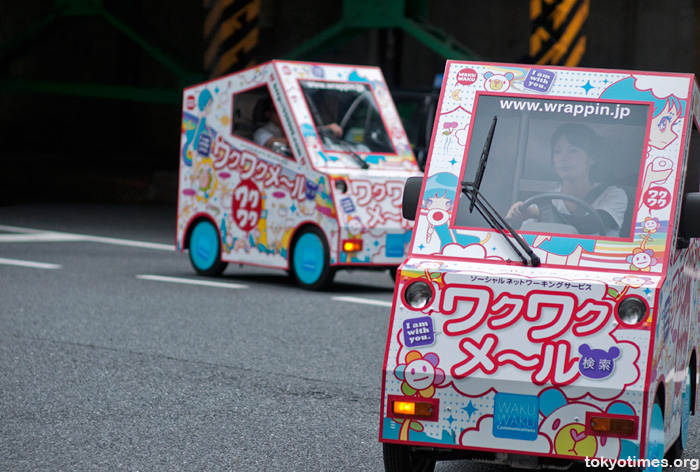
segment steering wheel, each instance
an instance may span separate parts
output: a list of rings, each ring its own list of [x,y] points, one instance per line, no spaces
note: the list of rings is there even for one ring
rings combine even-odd
[[[555,215],[567,224],[574,226],[571,215],[561,213],[554,205],[553,200],[562,200],[571,202],[585,210],[585,215],[592,214],[596,222],[597,228],[593,233],[602,234],[605,225],[601,217],[593,207],[585,201],[579,198],[563,193],[543,193],[529,198],[523,202],[523,209],[535,204],[539,208],[540,214],[539,221],[544,222],[556,222]]]

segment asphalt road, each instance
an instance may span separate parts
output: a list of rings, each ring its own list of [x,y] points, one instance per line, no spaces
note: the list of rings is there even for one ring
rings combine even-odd
[[[382,471],[383,465],[378,435],[381,369],[393,289],[389,274],[368,271],[340,272],[330,291],[311,294],[296,287],[283,271],[230,266],[221,278],[209,279],[195,276],[186,255],[174,252],[175,210],[170,206],[61,204],[0,206],[0,471],[112,470],[273,471]],[[436,471],[500,471],[503,467],[458,462],[438,463]],[[684,457],[700,457],[698,424],[691,420],[691,446]],[[221,285],[193,285],[191,280]]]

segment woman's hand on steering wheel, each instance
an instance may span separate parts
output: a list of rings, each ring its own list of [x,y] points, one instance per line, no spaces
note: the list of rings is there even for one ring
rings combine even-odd
[[[343,130],[342,129],[339,125],[335,123],[330,123],[332,124],[325,125],[323,128],[333,134],[336,138],[341,138],[343,134]]]
[[[587,234],[602,234],[605,228],[605,225],[599,213],[587,202],[579,198],[563,193],[544,193],[529,198],[520,206],[525,206],[536,205],[539,210],[539,215],[538,220],[554,222],[553,216],[555,215],[567,224],[576,227],[573,215],[561,213],[554,204],[554,200],[559,200],[568,201],[582,208],[585,212],[586,216],[591,215],[596,226],[596,230]]]
[[[524,202],[518,201],[512,205],[507,214],[506,217],[507,220],[516,222],[521,223],[527,219],[532,218],[539,219],[540,213],[538,207],[534,205],[530,205],[524,206]]]

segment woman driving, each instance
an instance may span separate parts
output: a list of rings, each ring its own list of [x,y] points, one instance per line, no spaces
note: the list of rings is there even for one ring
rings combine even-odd
[[[506,217],[509,223],[519,229],[525,222],[544,221],[567,224],[575,227],[579,234],[596,234],[612,237],[619,237],[628,201],[626,193],[618,187],[595,182],[591,176],[591,169],[601,157],[601,138],[588,127],[580,124],[564,124],[555,131],[551,139],[552,154],[551,161],[554,169],[562,184],[551,192],[563,194],[561,199],[551,198],[551,203],[547,202],[549,211],[544,214],[544,203],[524,205],[524,201],[519,201],[512,205]],[[585,203],[588,208],[576,203],[576,200]]]

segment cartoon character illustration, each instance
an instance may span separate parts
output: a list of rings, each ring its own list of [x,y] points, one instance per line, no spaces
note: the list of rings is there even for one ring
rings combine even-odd
[[[679,119],[685,115],[685,101],[681,101],[687,97],[687,88],[683,91],[683,82],[678,80],[678,88],[671,90],[664,90],[656,89],[652,78],[630,76],[609,86],[601,95],[601,98],[608,98],[652,102],[654,107],[649,138],[649,146],[659,149],[664,149],[678,137],[673,127]],[[671,81],[666,80],[666,85]]]
[[[645,249],[646,245],[649,241],[653,241],[652,235],[656,233],[662,226],[658,218],[646,217],[643,224],[642,229],[643,232],[646,233],[642,242],[639,248]]]
[[[437,234],[440,241],[440,250],[449,244],[454,243],[464,246],[479,242],[478,237],[457,232],[453,230],[449,226],[449,221],[455,196],[455,190],[458,185],[456,175],[446,172],[433,175],[427,179],[425,193],[426,199],[423,206],[427,211],[428,228],[426,234],[426,243],[430,243],[433,239],[433,235]]]
[[[208,202],[218,190],[219,184],[211,158],[203,158],[197,162],[195,170],[192,174],[192,185],[196,192],[195,195],[197,200],[201,202]],[[215,207],[211,207],[212,211],[216,212],[220,211]]]
[[[426,236],[426,241],[430,242],[435,231],[435,226],[439,227],[447,222],[452,208],[452,201],[445,196],[440,197],[436,194],[433,196],[428,198],[425,204],[425,208],[427,209],[427,216],[429,224]]]
[[[273,219],[273,223],[267,226],[267,239],[268,243],[267,248],[270,253],[274,253],[282,255],[282,257],[287,258],[287,252],[294,229],[293,218],[287,205],[283,203],[274,204],[273,202],[271,211],[275,211],[276,208],[277,217]]]
[[[437,354],[433,353],[428,353],[423,356],[419,351],[409,351],[405,357],[405,364],[399,364],[394,371],[396,378],[403,381],[401,385],[401,392],[408,396],[415,396],[425,398],[432,398],[435,393],[435,385],[438,385],[445,380],[445,374],[443,370],[438,368],[439,358]],[[404,440],[408,440],[409,430],[422,431],[424,426],[419,422],[407,419],[394,419],[402,424],[398,439]]]
[[[484,75],[485,81],[484,86],[485,90],[489,91],[498,92],[504,92],[508,90],[511,82],[514,78],[514,74],[509,72],[505,74],[495,74],[492,72],[485,72]]]
[[[643,271],[647,272],[651,271],[651,267],[657,264],[658,260],[654,256],[654,251],[650,249],[635,248],[632,254],[625,259],[630,263],[630,270],[635,271]]]
[[[595,241],[590,239],[583,239],[563,238],[547,235],[531,235],[527,234],[522,236],[529,245],[536,249],[536,253],[540,258],[543,263],[566,265],[578,265],[583,252],[593,252],[595,248]]]
[[[198,107],[200,111],[200,118],[195,127],[191,118],[184,130],[186,141],[182,149],[182,160],[187,166],[191,166],[195,153],[208,157],[211,144],[213,140],[211,134],[207,126],[206,119],[211,111],[213,104],[213,97],[210,91],[205,88],[200,93],[198,99]]]
[[[335,206],[330,195],[330,190],[324,177],[320,177],[318,182],[315,186],[315,196],[316,208],[319,213],[331,217],[335,217],[336,213],[335,210]],[[309,184],[308,179],[306,184]]]
[[[643,227],[643,231],[650,235],[656,233],[660,229],[661,225],[658,218],[646,217],[644,221]]]
[[[360,237],[367,230],[360,217],[356,215],[357,216],[351,216],[347,215],[347,233],[350,238]]]
[[[552,445],[552,453],[582,457],[595,457],[618,458],[622,449],[620,439],[612,437],[597,437],[586,433],[585,419],[588,412],[603,413],[601,409],[591,404],[569,400],[562,391],[556,388],[549,388],[541,392],[539,396],[540,413],[544,417],[539,428],[539,432],[549,437]],[[625,403],[615,402],[608,407],[606,413],[634,415],[632,408]]]
[[[227,215],[228,214],[224,213],[221,220],[220,225],[220,230],[222,241],[223,250],[227,252],[232,251],[237,238],[227,229],[231,226],[227,224]]]
[[[646,167],[644,171],[644,176],[641,191],[643,196],[652,186],[657,186],[666,182],[673,170],[673,163],[670,159],[659,157],[651,161]],[[638,209],[644,205],[645,199],[640,199]]]
[[[443,135],[447,136],[443,149],[443,153],[447,153],[451,142],[451,138],[459,123],[455,121],[447,122],[443,123],[444,129],[442,133]]]

